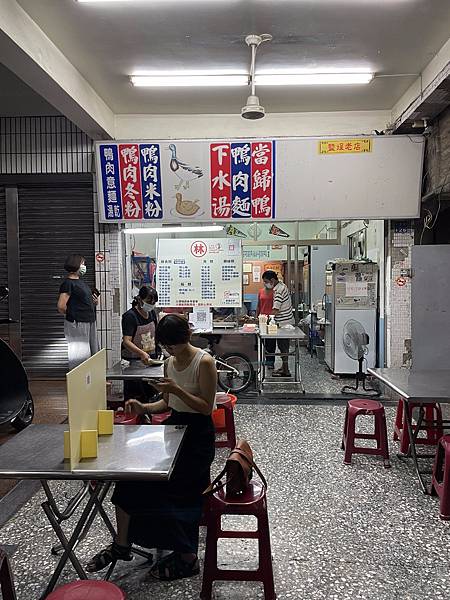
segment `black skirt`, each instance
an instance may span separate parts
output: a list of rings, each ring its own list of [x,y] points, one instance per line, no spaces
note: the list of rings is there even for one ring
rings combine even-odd
[[[147,548],[157,548],[184,553],[197,553],[199,524],[203,507],[203,492],[210,483],[210,467],[214,458],[215,444],[215,436],[213,423],[211,417],[197,413],[183,413],[172,411],[172,415],[163,424],[182,424],[188,427],[171,478],[166,482],[117,482],[111,501],[131,516],[129,531],[129,541]]]

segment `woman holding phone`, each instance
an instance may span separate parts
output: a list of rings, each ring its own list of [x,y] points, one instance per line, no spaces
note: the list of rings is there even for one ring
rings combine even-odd
[[[208,353],[191,345],[190,340],[191,334],[188,321],[179,315],[171,314],[162,318],[156,329],[156,342],[166,350],[169,356],[165,364],[165,378],[153,384],[164,397],[155,403],[143,404],[133,398],[126,403],[127,410],[139,414],[159,414],[171,409],[173,413],[164,424],[178,424],[187,426],[183,443],[170,480],[166,482],[125,482],[117,483],[111,499],[116,508],[117,534],[112,544],[93,557],[87,567],[90,572],[99,571],[115,560],[131,560],[131,543],[145,547],[172,550],[170,554],[151,567],[150,574],[156,579],[168,581],[199,574],[199,564],[197,559],[199,526],[203,505],[202,493],[210,482],[210,466],[214,458],[215,436],[211,415],[215,400],[217,373],[214,360]]]

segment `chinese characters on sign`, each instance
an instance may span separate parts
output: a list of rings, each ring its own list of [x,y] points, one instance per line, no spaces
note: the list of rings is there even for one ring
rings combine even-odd
[[[260,141],[262,142],[214,143],[210,145],[211,215],[212,219],[244,219],[248,218],[271,219],[275,217],[275,184],[274,141]]]
[[[359,138],[355,139],[343,139],[323,140],[319,141],[319,154],[337,154],[360,153],[372,152],[372,140],[369,138]]]
[[[162,190],[160,160],[160,149],[159,144],[112,144],[99,144],[99,153],[105,220],[150,220],[163,218]]]
[[[209,307],[242,306],[242,252],[240,240],[232,238],[227,240],[217,239],[159,239],[157,251],[157,289],[159,297],[159,306],[164,307]]]

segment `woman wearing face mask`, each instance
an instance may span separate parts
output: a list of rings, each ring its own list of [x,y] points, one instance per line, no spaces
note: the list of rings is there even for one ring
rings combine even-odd
[[[154,288],[142,286],[132,303],[132,308],[122,315],[122,347],[121,354],[123,359],[130,361],[141,360],[144,364],[148,364],[150,358],[157,359],[159,353],[155,343],[155,333],[157,322],[157,318],[154,307],[158,299],[158,294]],[[156,394],[154,388],[147,383],[142,381],[124,381],[124,399],[136,398],[145,403]]]
[[[69,371],[100,350],[97,337],[95,307],[98,303],[98,294],[94,294],[82,278],[87,272],[84,256],[77,254],[70,254],[65,261],[64,268],[68,274],[60,287],[57,306],[58,312],[65,316],[64,331],[68,346]]]
[[[166,482],[122,482],[117,484],[111,499],[116,508],[117,534],[112,544],[93,557],[88,564],[88,572],[100,571],[113,561],[120,560],[129,561],[132,557],[130,553],[132,542],[147,548],[158,548],[173,551],[151,568],[150,575],[156,579],[169,581],[199,574],[198,551],[199,526],[204,500],[202,493],[210,482],[210,466],[214,458],[215,436],[211,415],[215,400],[217,373],[214,360],[208,353],[191,345],[190,340],[191,334],[188,321],[179,315],[171,314],[162,318],[156,329],[156,340],[166,349],[170,356],[165,365],[165,378],[155,386],[164,398],[154,403],[142,404],[134,399],[127,402],[127,410],[139,414],[157,414],[172,409],[172,413],[164,424],[188,425],[170,480]]]

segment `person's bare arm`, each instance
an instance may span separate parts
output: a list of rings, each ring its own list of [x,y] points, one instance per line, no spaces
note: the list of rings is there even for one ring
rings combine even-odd
[[[61,293],[59,296],[57,304],[57,309],[60,314],[65,315],[67,310],[67,303],[70,297],[70,294],[66,293]]]
[[[217,383],[217,372],[214,359],[210,355],[205,355],[201,360],[199,368],[199,383],[200,391],[199,395],[195,395],[191,394],[179,386],[172,380],[167,378],[162,382],[154,385],[158,390],[165,394],[171,394],[175,395],[187,405],[199,413],[207,415],[211,414],[214,405]]]
[[[143,350],[134,344],[131,336],[123,336],[122,339],[123,345],[129,350],[133,353],[137,354],[145,364],[149,359],[149,355]]]

